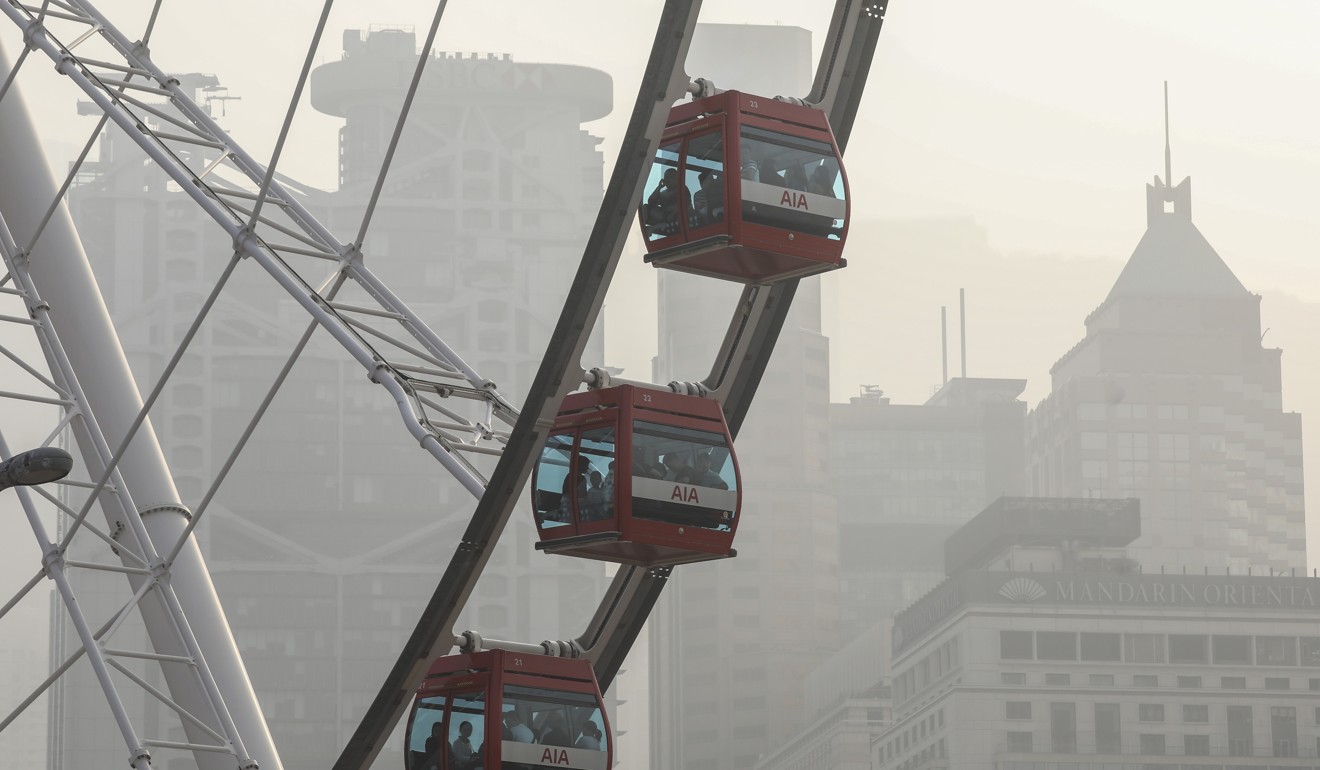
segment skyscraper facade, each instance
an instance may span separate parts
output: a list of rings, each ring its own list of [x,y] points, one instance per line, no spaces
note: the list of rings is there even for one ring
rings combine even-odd
[[[819,280],[803,280],[750,412],[736,442],[743,476],[743,517],[736,542],[738,558],[678,568],[653,617],[649,642],[652,677],[651,750],[653,768],[715,770],[753,767],[758,757],[798,728],[803,718],[803,682],[808,672],[837,645],[837,533],[827,467],[829,418],[828,339],[822,336]],[[770,95],[805,95],[811,83],[810,32],[799,28],[745,25],[698,25],[686,67],[689,76],[712,78],[720,87]],[[656,381],[703,379],[709,373],[741,287],[720,281],[661,270],[659,278],[659,353],[654,370]]]
[[[946,537],[999,496],[1025,493],[1024,431],[1027,407],[1019,398],[1026,380],[954,377],[924,404],[894,404],[881,393],[871,392],[830,407],[830,483],[839,505],[842,635],[848,640],[885,618],[891,618],[942,580],[942,545]]]
[[[476,502],[410,439],[394,405],[337,346],[318,334],[299,362],[198,528],[202,548],[287,769],[327,768],[354,730],[443,571]],[[527,390],[563,303],[603,190],[603,159],[596,139],[581,127],[612,109],[609,76],[581,67],[516,63],[506,55],[425,53],[431,58],[364,246],[371,267],[472,366],[518,404]],[[120,137],[106,134],[98,163],[90,165],[71,195],[72,210],[143,390],[149,389],[231,251],[227,238]],[[258,267],[243,262],[165,392],[153,418],[185,502],[196,506],[309,320]],[[339,149],[340,189],[330,193],[291,185],[309,209],[345,240],[356,232],[418,55],[412,31],[346,32],[345,55],[313,72],[312,105],[344,120]],[[515,514],[461,621],[491,637],[536,641],[580,632],[604,589],[602,565],[535,553],[531,518]],[[63,770],[97,766],[123,743],[94,717],[105,709],[90,677],[70,681],[55,715]],[[170,722],[150,700],[132,705],[153,726]],[[599,333],[586,351],[590,366],[604,357]],[[400,756],[387,748],[377,766],[393,767]]]
[[[1280,350],[1263,346],[1259,298],[1244,287],[1192,222],[1190,178],[1171,189],[1158,179],[1147,187],[1148,228],[1103,303],[1086,318],[1086,337],[1052,367],[1052,393],[1031,412],[1029,470],[1031,488],[1041,496],[1139,497],[1143,507],[1143,532],[1131,551],[1142,563],[1191,569],[1287,571],[1306,567],[1300,415],[1283,410]]]

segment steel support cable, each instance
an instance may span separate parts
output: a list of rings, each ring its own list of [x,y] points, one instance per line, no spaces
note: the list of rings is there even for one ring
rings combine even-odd
[[[77,4],[100,25],[102,34],[115,46],[126,59],[151,75],[171,96],[176,107],[199,127],[216,137],[225,137],[236,168],[254,182],[262,177],[260,165],[219,127],[168,75],[158,68],[146,53],[135,51],[133,46],[113,24],[88,2],[81,0]],[[426,326],[417,315],[356,258],[349,265],[350,275],[381,303],[405,316],[405,326],[413,336],[455,365],[475,387],[487,390],[502,418],[512,423],[519,413],[490,383],[475,372],[445,343]],[[307,233],[314,236],[334,252],[347,256],[352,247],[341,243],[291,195],[276,181],[271,181],[271,188],[284,203],[285,213]],[[67,72],[57,65],[58,69],[88,90],[76,73]],[[126,132],[136,140],[132,128],[125,126]],[[62,58],[46,51],[58,64]],[[1,2],[0,10],[14,17]],[[437,14],[443,12],[444,1],[437,8]]]
[[[316,52],[330,11],[334,0],[327,0],[324,4],[298,80],[269,164],[267,166],[254,208],[251,219],[248,224],[249,228],[255,226],[268,193],[300,100]]]
[[[117,694],[104,655],[98,646],[76,601],[61,562],[61,550],[48,538],[43,524],[27,489],[19,486],[16,491],[42,553],[46,571],[55,583],[70,614],[99,684],[109,700],[114,718],[121,734],[132,754],[129,764],[142,770],[150,766],[150,760],[137,735]],[[39,695],[34,693],[4,724],[6,725],[19,715]],[[0,434],[0,457],[8,458],[12,455],[5,440]]]
[[[107,114],[103,114],[75,162],[71,166],[69,173],[31,236],[24,253],[30,254],[35,247],[46,227],[58,208],[79,173],[90,151],[95,145],[100,133],[110,118]]]
[[[435,13],[422,48],[407,92],[378,176],[363,216],[353,248],[358,251],[362,245],[401,136],[425,67],[430,55],[442,16],[447,5],[447,0],[438,0]]]
[[[255,258],[297,302],[324,326],[398,401],[407,417],[410,411],[388,382],[374,376],[385,360],[332,309],[318,303],[314,290],[260,238],[245,229],[240,218],[123,104],[121,100],[45,29],[36,26],[16,10],[0,2],[0,9],[28,34],[30,39],[57,63],[57,70],[74,81],[136,141],[200,206],[236,240],[236,245]],[[512,422],[518,413],[491,384],[473,370],[357,259],[348,263],[349,274],[380,303],[406,317],[404,325],[413,337],[454,365],[474,387],[483,392],[503,420]],[[151,74],[184,115],[214,136],[228,136],[181,89],[152,63],[146,53],[129,45],[118,31],[88,3],[79,4],[101,27],[101,33],[136,67]],[[273,180],[270,187],[285,203],[285,213],[307,233],[327,244],[339,244],[295,199]],[[459,463],[449,461],[441,446],[428,448],[464,486],[475,492],[480,486]],[[259,177],[252,170],[262,168],[236,144],[228,142],[228,151],[238,169],[254,180]],[[348,246],[338,245],[332,249],[342,255],[348,254]]]
[[[185,546],[196,526],[261,420],[319,325],[313,320],[307,327],[228,456],[213,480],[185,528],[165,559],[165,565],[171,565]],[[332,298],[342,286],[346,278],[341,272],[326,298]]]
[[[0,84],[0,101],[4,98],[19,72],[22,66],[32,49],[26,46],[22,50],[10,72],[3,84]]]
[[[719,395],[731,434],[736,436],[744,421],[786,319],[799,282],[795,279],[766,287],[747,286],[707,385]],[[823,52],[813,93],[830,119],[841,153],[849,137],[882,24],[885,2],[868,2],[859,6],[855,0],[837,0],[828,40],[833,44]],[[666,585],[667,574],[637,571],[617,573],[607,596],[587,632],[578,639],[604,640],[604,650],[588,650],[602,689],[610,685],[643,622]]]
[[[178,598],[170,584],[170,572],[163,568],[157,574],[154,568],[162,563],[121,475],[117,468],[112,471],[121,516],[140,548],[147,564],[153,568],[153,578],[142,583],[129,606],[136,605],[149,589],[155,589],[177,634],[176,641],[181,642],[194,664],[192,668],[220,725],[227,736],[242,770],[255,770],[255,763],[248,757],[241,737],[226,706],[210,668],[205,663],[200,646],[188,623]],[[90,411],[83,409],[88,402],[76,378],[68,378],[65,384],[83,413],[83,425],[102,463],[108,463],[112,455],[108,443]],[[62,373],[73,371],[50,321],[48,309],[39,303],[33,314],[43,322],[43,345],[54,360],[53,368]],[[15,276],[29,297],[39,300],[35,287],[25,271]],[[68,541],[68,536],[54,550],[55,558],[60,560]],[[0,217],[0,232],[9,246],[13,242]],[[70,589],[63,593],[66,605],[73,605],[76,601]],[[111,626],[111,633],[123,619],[122,614]],[[90,643],[85,633],[80,632],[85,645]]]
[[[87,499],[60,544],[61,551],[67,548],[70,541],[97,500],[102,489],[124,456],[163,390],[231,276],[239,261],[240,254],[236,251],[199,309],[150,393],[114,453],[109,459]]]
[[[207,702],[225,733],[242,770],[255,770],[255,763],[247,756],[243,741],[227,708],[213,674],[203,658],[200,646],[189,625],[177,596],[170,584],[170,572],[161,566],[158,554],[119,471],[116,467],[112,470],[120,516],[140,548],[147,564],[152,568],[152,577],[141,584],[129,606],[136,606],[148,590],[155,589],[176,635],[174,640],[182,644],[193,662],[192,671],[205,694]],[[41,337],[43,346],[53,362],[52,369],[58,372],[82,413],[84,429],[101,463],[108,463],[112,455],[105,437],[91,412],[85,408],[88,402],[76,377],[64,377],[72,368],[50,320],[48,308],[42,303],[30,277],[25,271],[16,271],[15,277],[30,301],[38,303],[31,310],[46,332]],[[54,546],[48,559],[62,560],[68,537],[58,546]],[[12,238],[0,217],[0,233],[7,248],[12,247]],[[61,590],[66,605],[76,606],[76,599],[70,590]],[[79,632],[85,646],[96,642],[80,627]],[[122,612],[106,633],[112,633],[125,616]],[[129,740],[129,745],[136,751],[141,746]]]
[[[452,649],[454,642],[453,626],[529,478],[544,435],[548,432],[564,396],[581,382],[580,359],[630,230],[629,225],[643,192],[647,171],[659,142],[670,104],[686,87],[686,77],[680,72],[701,0],[666,0],[624,139],[592,231],[559,318],[507,444],[459,544],[424,611],[377,694],[334,765],[334,770],[366,770],[405,710],[431,659]]]
[[[269,248],[261,238],[246,230],[228,207],[203,192],[205,185],[162,144],[143,138],[138,145],[180,184],[190,197],[234,238],[236,247],[251,256],[368,371],[369,377],[390,392],[404,417],[407,429],[473,496],[481,496],[485,481],[472,475],[463,461],[455,457],[421,427],[398,377],[381,375],[381,370],[390,370],[389,364],[282,259]],[[67,64],[77,59],[56,51],[64,51],[44,32],[38,43],[47,54],[58,61],[57,70],[74,80],[136,140],[139,135],[149,133],[128,111],[113,102],[104,88],[96,86],[93,78],[78,67],[69,68]],[[387,295],[395,301],[400,312],[415,315],[383,286],[362,282],[361,276],[366,270],[354,261],[345,267],[376,297]],[[26,30],[23,19],[15,18],[10,6],[0,3],[0,9]],[[489,398],[505,404],[497,392],[491,390]],[[432,339],[444,350],[452,353],[446,345],[432,335]],[[410,331],[426,327],[418,320]],[[190,104],[186,97],[180,94],[175,100]],[[466,367],[455,355],[452,363]],[[472,370],[466,369],[472,378],[480,379]],[[230,152],[241,152],[235,145]]]
[[[19,603],[35,586],[39,584],[46,574],[44,566],[2,607],[0,607],[0,619],[3,619],[11,609]]]

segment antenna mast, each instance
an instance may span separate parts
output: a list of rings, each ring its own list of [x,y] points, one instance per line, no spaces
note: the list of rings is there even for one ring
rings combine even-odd
[[[1166,173],[1165,180],[1166,186],[1165,199],[1169,201],[1173,200],[1172,194],[1171,157],[1169,125],[1168,88],[1167,79],[1164,83],[1164,109],[1166,141],[1165,152],[1165,159]]]

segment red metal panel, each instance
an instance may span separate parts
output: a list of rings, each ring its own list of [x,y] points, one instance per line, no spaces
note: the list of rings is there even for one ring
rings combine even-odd
[[[679,233],[647,242],[648,260],[655,266],[746,283],[769,284],[788,279],[799,278],[846,266],[842,254],[851,217],[851,197],[848,193],[847,174],[840,161],[839,173],[844,191],[845,216],[837,239],[796,230],[742,220],[741,126],[754,126],[783,135],[828,143],[835,157],[842,159],[824,113],[818,109],[729,90],[718,95],[682,104],[672,109],[662,143],[685,142],[680,148],[680,177],[686,175],[686,139],[722,124],[725,150],[724,173],[725,216],[721,222],[689,229],[687,216],[679,216]]]

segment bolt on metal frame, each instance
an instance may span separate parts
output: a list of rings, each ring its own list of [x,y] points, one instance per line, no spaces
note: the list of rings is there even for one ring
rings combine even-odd
[[[572,290],[521,417],[488,382],[471,370],[364,266],[361,245],[445,3],[441,0],[358,238],[349,245],[335,240],[277,181],[272,169],[257,165],[169,78],[152,63],[145,45],[127,42],[88,2],[47,0],[67,12],[46,16],[29,6],[0,4],[0,9],[23,30],[30,49],[42,50],[114,120],[234,239],[235,251],[260,263],[395,399],[410,431],[479,500],[476,513],[415,633],[335,768],[364,767],[376,756],[420,676],[416,663],[481,638],[474,633],[456,636],[452,626],[486,561],[530,472],[539,443],[563,396],[584,380],[578,361],[619,257],[669,107],[689,86],[681,66],[700,5],[697,0],[667,0],[626,140]],[[705,389],[724,404],[733,431],[742,423],[797,286],[794,281],[771,287],[746,287]],[[829,38],[809,101],[830,114],[842,148],[860,97],[884,11],[884,0],[838,0]],[[670,574],[670,569],[621,569],[586,633],[572,642],[542,643],[546,653],[591,657],[603,686],[612,680]],[[74,57],[72,49],[99,35],[125,63]],[[329,277],[317,284],[292,267],[297,257],[335,264]],[[366,292],[369,302],[357,306],[317,292],[333,284],[335,292],[348,280]],[[68,47],[55,40],[49,28],[51,18],[86,28]],[[480,402],[486,414],[469,420],[438,400],[451,397]],[[461,454],[500,454],[489,484]],[[414,339],[410,342],[368,323],[377,317],[396,321]],[[234,171],[260,190],[254,193],[225,179],[224,171]],[[150,103],[127,92],[138,91],[169,100],[167,104]],[[512,431],[495,431],[494,419],[515,425]],[[294,108],[292,104],[277,146],[281,148]],[[182,129],[184,135],[158,130],[150,123]],[[389,361],[366,338],[371,337],[392,355]],[[275,207],[272,216],[261,213],[268,200]],[[130,82],[133,76],[147,79],[147,85]],[[443,419],[428,419],[428,408]]]
[[[89,437],[111,483],[90,484],[68,480],[58,483],[89,488],[91,498],[113,512],[110,518],[127,524],[127,536],[109,534],[86,520],[91,503],[78,512],[41,488],[15,488],[42,553],[41,569],[0,611],[0,619],[38,584],[43,576],[52,579],[82,645],[0,723],[0,731],[11,723],[81,657],[87,657],[129,751],[129,765],[137,770],[151,768],[151,747],[228,754],[238,770],[257,770],[258,764],[249,757],[169,578],[172,558],[163,558],[155,547],[122,476],[112,460],[112,451],[87,401],[83,389],[51,321],[49,304],[42,300],[27,269],[28,255],[19,250],[5,221],[0,214],[0,256],[7,271],[0,279],[0,293],[21,298],[30,317],[0,316],[0,323],[28,325],[35,333],[50,365],[49,377],[0,344],[0,353],[31,375],[31,382],[52,395],[16,392],[0,393],[4,398],[57,406],[63,411],[60,421],[41,446],[49,446],[69,427]],[[112,669],[177,714],[194,735],[199,732],[212,742],[159,740],[139,737],[111,675]],[[132,596],[100,629],[92,629],[67,575],[70,568],[119,573],[138,583]],[[109,647],[116,630],[149,598],[165,607],[180,655]],[[197,715],[126,667],[119,659],[145,660],[189,669],[207,695],[209,713]],[[66,557],[72,539],[81,529],[102,541],[106,549],[118,554],[123,564],[73,560]],[[51,540],[33,499],[37,494],[56,506],[72,522],[63,538]],[[0,459],[11,457],[10,449],[0,434]]]

